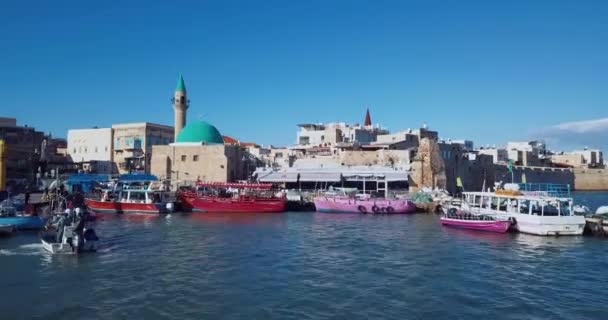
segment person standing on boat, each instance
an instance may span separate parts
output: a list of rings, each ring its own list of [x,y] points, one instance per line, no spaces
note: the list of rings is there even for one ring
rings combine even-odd
[[[74,223],[72,228],[73,232],[77,235],[77,248],[82,248],[84,244],[84,230],[86,219],[86,215],[84,211],[79,208],[75,209]]]
[[[84,208],[84,198],[81,192],[77,191],[73,196],[72,200],[72,204],[74,208]]]
[[[65,225],[66,223],[67,215],[63,214],[59,216],[57,221],[54,225],[56,228],[56,241],[57,243],[61,243]]]
[[[26,185],[25,188],[25,195],[24,204],[26,207],[29,203],[30,195],[30,190],[29,185]]]

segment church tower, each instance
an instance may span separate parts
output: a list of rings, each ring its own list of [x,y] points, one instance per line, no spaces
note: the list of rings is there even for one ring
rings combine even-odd
[[[371,118],[369,110],[369,108],[368,107],[366,114],[364,122],[364,126],[366,127],[370,127],[372,125]]]
[[[176,141],[179,134],[183,128],[186,124],[186,113],[189,106],[189,101],[187,98],[186,88],[181,73],[175,90],[174,98],[172,99],[174,110],[175,117],[174,132],[174,141]]]

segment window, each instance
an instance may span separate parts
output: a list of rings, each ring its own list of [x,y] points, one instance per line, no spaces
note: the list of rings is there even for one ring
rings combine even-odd
[[[194,155],[193,157],[193,161],[198,161],[198,155]]]
[[[118,138],[117,137],[115,145],[118,150],[120,148],[121,140],[122,139]]]
[[[108,146],[105,146],[105,152],[109,151],[108,150]]]
[[[76,154],[77,153],[77,149],[75,148],[73,148],[73,154]]]
[[[184,162],[186,161],[187,156],[186,155],[182,155],[181,157],[181,161]]]
[[[98,151],[98,147],[95,147],[95,151],[93,152],[97,153]]]

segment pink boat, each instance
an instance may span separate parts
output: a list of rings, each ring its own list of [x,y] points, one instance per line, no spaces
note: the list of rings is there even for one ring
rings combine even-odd
[[[413,213],[416,209],[415,205],[412,201],[408,200],[370,199],[359,199],[347,197],[331,196],[319,196],[314,199],[315,207],[318,212],[335,213],[379,213],[394,214]]]
[[[464,213],[452,208],[440,218],[442,225],[484,231],[503,233],[507,232],[511,225],[511,221],[505,219],[501,219],[485,215],[473,215],[469,213]]]

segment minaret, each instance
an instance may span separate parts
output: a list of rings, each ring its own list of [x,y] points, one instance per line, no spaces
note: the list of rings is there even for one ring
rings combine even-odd
[[[186,113],[189,106],[189,101],[187,97],[186,89],[182,75],[180,74],[176,88],[173,100],[172,100],[175,113],[174,135],[175,137],[174,141],[175,143],[180,132],[186,124]]]

